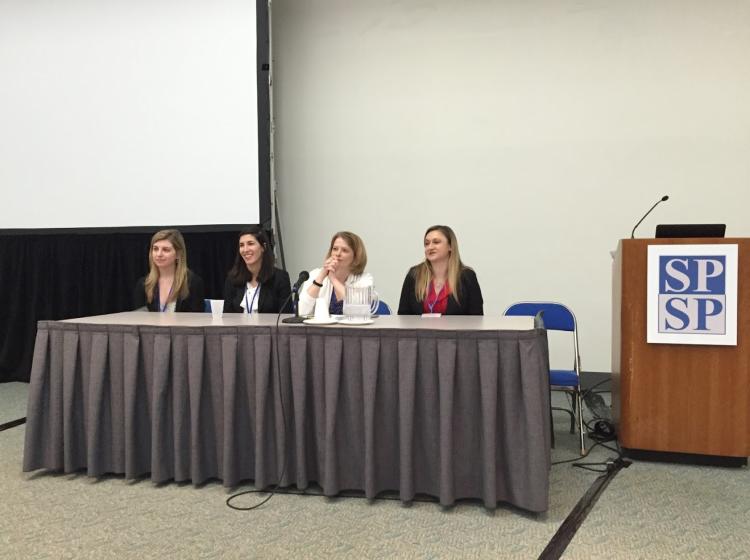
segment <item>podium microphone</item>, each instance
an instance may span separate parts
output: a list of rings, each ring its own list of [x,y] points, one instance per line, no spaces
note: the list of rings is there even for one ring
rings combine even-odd
[[[635,225],[631,233],[631,239],[634,239],[634,233],[637,228],[649,214],[653,211],[656,206],[662,202],[667,201],[670,197],[667,195],[665,195],[655,203],[644,215]]]
[[[305,319],[299,316],[298,301],[298,293],[301,287],[309,278],[309,272],[302,270],[299,275],[297,281],[293,284],[291,293],[287,299],[287,302],[291,297],[294,309],[295,316],[284,318],[281,323],[290,324],[302,323]],[[286,307],[286,300],[282,306],[282,309]],[[278,314],[281,315],[281,310]]]

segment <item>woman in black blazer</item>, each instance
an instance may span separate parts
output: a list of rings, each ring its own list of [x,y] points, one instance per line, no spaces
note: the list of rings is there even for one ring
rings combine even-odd
[[[442,225],[429,227],[424,237],[425,260],[410,269],[403,283],[398,311],[400,315],[441,314],[446,315],[483,315],[483,297],[475,272],[461,262],[456,235],[450,227]]]
[[[204,312],[204,284],[201,278],[187,267],[186,248],[183,236],[178,230],[171,229],[158,231],[152,236],[149,255],[149,274],[137,281],[134,296],[134,308],[139,309],[145,307],[150,311],[157,312]]]
[[[239,233],[238,244],[238,252],[233,266],[230,270],[225,283],[223,312],[228,313],[277,313],[281,311],[292,312],[290,279],[287,272],[274,267],[274,257],[269,239],[265,231],[260,226],[251,226]]]

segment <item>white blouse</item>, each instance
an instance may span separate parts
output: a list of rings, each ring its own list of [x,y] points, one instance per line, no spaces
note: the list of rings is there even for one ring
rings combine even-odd
[[[327,276],[322,282],[323,286],[319,290],[319,294],[316,299],[308,294],[308,289],[312,284],[313,280],[316,279],[322,268],[316,268],[310,272],[309,278],[299,290],[299,315],[312,315],[316,305],[322,305],[329,308],[333,285]],[[345,286],[374,286],[374,281],[372,276],[368,272],[364,272],[358,275],[350,274],[345,281]]]
[[[249,313],[258,312],[258,305],[260,288],[260,284],[253,288],[249,282],[246,285],[246,291],[244,296],[240,304],[244,311],[244,313]],[[247,310],[249,306],[250,310]]]

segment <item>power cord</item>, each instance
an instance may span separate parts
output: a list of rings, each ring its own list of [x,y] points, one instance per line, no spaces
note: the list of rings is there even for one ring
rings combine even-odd
[[[617,448],[611,447],[602,442],[597,441],[588,449],[584,455],[564,460],[552,462],[552,466],[569,463],[574,467],[594,472],[601,473],[608,472],[618,465],[624,467],[629,467],[632,462],[624,458],[618,442],[615,440]],[[579,462],[586,458],[596,447],[602,447],[611,451],[617,454],[617,458],[609,458],[603,461],[597,462]],[[605,467],[602,469],[593,467]]]
[[[585,454],[581,455],[568,459],[557,461],[552,462],[551,466],[559,465],[560,464],[573,463],[585,458],[595,449],[598,447],[603,447],[611,451],[615,452],[619,454],[620,452],[616,449],[609,447],[605,443],[596,441],[592,446],[587,449]]]
[[[248,490],[233,494],[226,499],[226,505],[232,509],[239,511],[250,511],[259,508],[268,502],[276,493],[285,493],[280,488],[283,478],[286,473],[288,453],[283,453],[283,461],[281,471],[278,477],[278,482],[267,489],[260,489]],[[282,415],[283,429],[286,438],[288,432],[287,425],[287,418],[282,387],[279,356],[279,325],[281,316],[285,307],[292,295],[290,294],[281,306],[281,310],[278,314],[274,331],[272,335],[275,351],[275,372],[277,377],[279,397]],[[234,505],[231,502],[242,495],[268,493],[268,496],[260,502],[252,506],[244,507]]]
[[[607,378],[593,385],[582,392],[582,397],[587,393],[591,392],[595,392],[593,390],[601,385],[612,381],[611,378]]]
[[[565,464],[570,463],[575,467],[594,472],[603,473],[608,472],[616,466],[620,468],[629,466],[631,462],[623,458],[623,454],[616,437],[615,429],[607,406],[604,401],[593,389],[611,380],[606,379],[589,388],[582,393],[582,398],[593,415],[591,420],[583,422],[587,430],[587,435],[594,443],[584,455],[564,460],[552,462],[551,465]],[[617,458],[609,458],[602,462],[580,462],[585,458],[597,447],[602,447],[617,454]],[[614,441],[616,448],[605,444]]]
[[[338,493],[334,496],[329,496],[321,492],[314,492],[306,490],[296,490],[287,488],[283,489],[275,489],[275,494],[290,495],[309,497],[319,497],[335,499],[359,499],[371,501],[398,501],[403,502],[399,496],[393,496],[383,495],[370,498],[363,494],[358,493],[352,494],[345,491]],[[439,503],[438,498],[430,497],[425,497],[421,498],[415,497],[407,502],[428,503]]]

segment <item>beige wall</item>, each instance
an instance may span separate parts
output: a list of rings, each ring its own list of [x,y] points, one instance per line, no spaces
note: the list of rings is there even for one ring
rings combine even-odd
[[[292,271],[320,265],[331,232],[348,228],[363,236],[370,256],[369,266],[382,297],[395,307],[407,268],[421,259],[422,232],[433,223],[448,223],[457,231],[464,261],[475,268],[485,295],[485,313],[499,314],[512,301],[550,298],[568,303],[579,317],[584,370],[610,370],[610,251],[661,194],[672,197],[641,225],[638,236],[652,236],[656,223],[726,222],[730,236],[750,236],[750,2],[648,1],[627,2],[556,0],[505,1],[407,0],[274,0],[272,6],[274,63],[275,165],[287,264]]]

